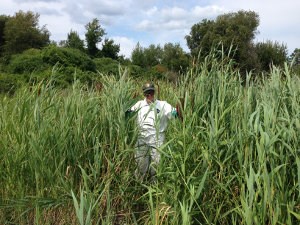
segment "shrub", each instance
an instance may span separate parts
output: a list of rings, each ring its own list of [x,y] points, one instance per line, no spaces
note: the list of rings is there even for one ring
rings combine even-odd
[[[0,74],[0,94],[6,94],[13,95],[15,92],[21,85],[23,83],[21,78],[17,76],[13,75],[4,74]]]
[[[41,54],[41,50],[35,49],[29,49],[20,54],[13,55],[8,66],[8,72],[15,74],[18,74],[31,73],[34,71],[41,71],[50,66],[43,62],[43,60]]]
[[[104,74],[114,74],[114,75],[119,73],[119,62],[110,58],[102,57],[104,58],[96,58],[93,60],[96,66],[97,71],[98,71]]]
[[[78,68],[82,70],[83,71],[96,71],[96,67],[95,64],[91,58],[80,50],[71,48],[65,48],[54,46],[48,46],[47,48],[43,49],[42,53],[43,55],[43,61],[53,66],[57,64],[58,63],[65,67],[69,67]]]
[[[141,67],[137,65],[128,65],[128,67],[127,67],[129,71],[131,77],[135,77],[136,78],[141,77],[145,74],[145,70]]]

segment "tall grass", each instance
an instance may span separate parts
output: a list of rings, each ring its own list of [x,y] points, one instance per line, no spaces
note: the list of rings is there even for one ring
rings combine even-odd
[[[126,70],[120,72],[119,76],[98,75],[101,84],[98,88],[88,87],[75,82],[71,88],[60,90],[54,87],[51,82],[42,82],[30,88],[24,87],[12,97],[1,97],[0,102],[0,188],[1,197],[0,208],[0,224],[9,224],[180,224],[298,224],[300,219],[300,142],[300,79],[289,71],[288,65],[283,69],[274,68],[268,77],[259,83],[253,81],[250,73],[245,83],[240,80],[239,71],[233,69],[231,62],[221,61],[210,55],[204,63],[187,71],[177,85],[160,81],[160,97],[175,105],[182,97],[183,121],[175,120],[170,121],[166,144],[160,148],[162,158],[155,183],[140,182],[133,176],[135,168],[134,149],[137,133],[134,117],[125,117],[125,112],[138,98],[132,98],[140,87],[141,81],[132,80]]]

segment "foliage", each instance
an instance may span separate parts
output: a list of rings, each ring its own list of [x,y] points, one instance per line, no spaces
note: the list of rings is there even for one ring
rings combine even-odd
[[[190,34],[186,36],[187,44],[193,57],[197,58],[200,51],[202,55],[208,55],[211,49],[215,47],[220,46],[225,53],[225,56],[233,48],[235,52],[233,58],[238,64],[240,69],[249,71],[257,67],[257,59],[253,44],[252,42],[255,36],[257,28],[259,24],[259,17],[254,11],[237,11],[239,12],[225,14],[218,16],[215,21],[205,20],[192,26]]]
[[[96,56],[99,51],[98,47],[97,49],[97,44],[102,41],[102,37],[106,34],[104,29],[103,29],[99,23],[99,19],[95,18],[85,26],[86,30],[85,37],[86,37],[87,49],[89,55],[93,57]]]
[[[133,97],[140,88],[143,80],[130,80],[126,71],[114,76],[102,75],[99,80],[99,88],[92,89],[77,82],[65,90],[56,89],[48,79],[31,87],[23,87],[12,97],[0,97],[0,159],[0,194],[1,198],[0,211],[0,224],[74,224],[78,223],[107,224],[267,224],[299,224],[300,210],[300,182],[299,133],[300,129],[299,112],[300,79],[287,68],[272,68],[270,76],[259,84],[251,82],[251,73],[247,78],[246,87],[241,86],[237,70],[232,67],[232,62],[222,63],[217,59],[207,56],[204,62],[191,69],[183,76],[177,86],[168,82],[158,82],[161,97],[173,105],[181,98],[183,121],[175,120],[170,121],[166,137],[168,142],[160,148],[162,160],[157,172],[157,182],[138,181],[133,175],[135,168],[134,155],[137,132],[134,121],[136,116],[125,118],[125,111],[136,101]]]
[[[166,43],[164,46],[163,50],[161,63],[169,69],[169,70],[177,72],[185,72],[189,65],[189,58],[188,56],[183,50],[179,44]]]
[[[93,59],[94,64],[95,63],[97,71],[98,71],[104,74],[115,74],[113,75],[119,74],[119,62],[110,58],[106,58],[105,57],[101,58],[97,58]]]
[[[262,42],[257,43],[255,47],[255,50],[257,54],[259,62],[260,62],[261,68],[264,71],[269,71],[272,66],[272,65],[279,66],[283,67],[285,62],[287,61],[287,49],[286,45],[282,44],[280,44],[277,42],[268,41],[261,43]]]
[[[63,66],[65,67],[69,67],[78,68],[83,71],[95,71],[96,67],[92,59],[87,55],[81,51],[77,49],[71,48],[66,48],[54,46],[49,46],[44,49],[43,48],[42,54],[43,60],[44,62],[49,64],[52,66],[56,65],[58,63]]]
[[[144,48],[140,45],[139,41],[133,50],[131,54],[131,60],[133,64],[141,67],[145,67],[146,65],[146,61],[144,53]]]
[[[42,71],[49,67],[49,65],[43,61],[42,52],[42,50],[34,49],[29,49],[22,52],[24,53],[13,55],[8,66],[8,72],[15,74],[18,74],[31,73],[35,71]]]
[[[7,68],[8,72],[14,74],[22,74],[26,82],[31,83],[37,83],[45,79],[50,79],[50,76],[57,86],[65,87],[70,84],[76,79],[84,83],[91,84],[94,79],[96,79],[95,73],[96,71],[96,66],[92,59],[90,58],[84,53],[78,49],[53,46],[49,46],[41,50],[35,49],[31,49],[27,50],[20,54],[13,55]]]
[[[292,64],[292,68],[295,73],[299,75],[300,75],[300,50],[299,48],[295,48],[297,49],[294,49],[293,53],[290,55],[289,60]]]
[[[132,77],[146,79],[159,79],[177,82],[187,70],[190,63],[193,69],[198,66],[197,57],[204,61],[209,54],[216,48],[218,57],[223,57],[224,62],[229,62],[232,57],[236,69],[241,68],[240,73],[246,77],[245,70],[253,70],[257,75],[260,69],[269,70],[270,64],[283,66],[286,51],[286,47],[275,42],[259,43],[255,46],[252,42],[259,22],[258,14],[251,11],[241,11],[220,15],[215,21],[205,20],[192,26],[190,34],[185,37],[193,57],[191,61],[189,54],[185,53],[179,44],[168,43],[163,46],[151,44],[147,47],[142,47],[138,42],[132,53],[130,60],[118,55],[121,47],[111,39],[105,38],[100,51],[96,46],[101,42],[105,32],[96,18],[85,26],[86,30],[85,36],[88,49],[84,49],[84,41],[80,39],[78,33],[71,30],[61,48],[49,43],[49,32],[44,25],[41,29],[38,25],[39,15],[30,11],[25,13],[20,11],[12,17],[0,15],[0,51],[10,49],[1,59],[0,70],[16,74],[23,74],[23,78],[27,81],[36,82],[46,79],[51,75],[55,74],[55,82],[65,87],[74,81],[75,76],[78,80],[91,84],[97,77],[96,71],[106,74],[118,74],[122,68],[126,69]],[[299,74],[298,53],[297,48],[291,57],[295,56],[293,71]],[[8,41],[5,48],[1,48],[7,38],[17,41],[17,45],[12,41]],[[208,69],[212,65],[207,64]],[[89,55],[85,55],[86,50]],[[89,56],[93,57],[93,61]]]
[[[209,20],[205,19],[201,22],[193,25],[191,28],[190,34],[185,37],[187,41],[187,45],[193,57],[197,57],[200,51],[204,52],[204,54],[208,53],[211,49],[213,44],[217,44],[215,43],[214,42],[214,38],[213,27],[215,23],[216,22]]]
[[[144,48],[143,55],[144,53],[145,66],[148,68],[150,68],[156,65],[161,63],[162,59],[162,52],[163,54],[162,48],[158,45],[151,44],[146,48]]]
[[[13,95],[17,89],[21,87],[23,83],[23,79],[19,77],[18,76],[1,73],[0,74],[0,94],[4,94]]]
[[[133,51],[132,50],[131,59],[133,64],[142,67],[146,68],[150,68],[156,65],[161,63],[162,59],[162,50],[160,46],[159,45],[155,46],[154,44],[149,45],[147,48],[142,47],[138,42],[137,44]]]
[[[4,43],[5,43],[4,35],[4,31],[5,25],[9,18],[9,16],[4,15],[0,15],[0,56],[2,55]]]
[[[296,48],[290,56],[290,60],[293,61],[293,65],[300,65],[300,49],[298,48]]]
[[[114,60],[116,60],[118,59],[118,55],[120,51],[120,45],[118,44],[114,44],[114,41],[111,39],[105,38],[104,43],[102,43],[102,48],[100,53],[102,57],[110,58]]]
[[[84,41],[80,39],[80,38],[77,32],[71,30],[70,33],[68,33],[67,39],[65,45],[65,47],[77,49],[83,51],[85,50],[84,45]]]
[[[26,12],[20,11],[13,16],[8,19],[5,24],[4,33],[5,44],[4,45],[4,53],[9,56],[15,54],[23,52],[23,51],[31,48],[35,48],[39,49],[49,44],[50,42],[49,38],[50,34],[44,25],[41,29],[38,25],[39,19],[39,14],[30,11]]]
[[[137,65],[144,68],[147,68],[149,73],[155,73],[155,66],[161,65],[169,69],[170,71],[179,72],[186,70],[189,65],[189,58],[187,54],[183,50],[179,44],[175,44],[169,43],[165,44],[163,48],[157,45],[152,44],[145,48],[140,46],[139,42],[133,51],[131,56],[132,64]]]

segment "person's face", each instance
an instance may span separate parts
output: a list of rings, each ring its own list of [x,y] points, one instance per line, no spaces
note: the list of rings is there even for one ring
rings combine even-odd
[[[154,100],[154,93],[156,92],[152,91],[148,91],[144,93],[145,98],[146,96],[147,101],[153,102]]]

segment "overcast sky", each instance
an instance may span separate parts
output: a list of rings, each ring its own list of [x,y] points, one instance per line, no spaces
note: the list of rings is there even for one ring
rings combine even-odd
[[[101,25],[107,33],[105,37],[113,39],[115,43],[120,44],[121,54],[130,57],[131,52],[138,42],[144,47],[148,47],[151,44],[160,44],[162,47],[166,42],[179,43],[187,52],[188,50],[184,36],[190,33],[191,26],[205,19],[215,19],[218,15],[231,12],[236,12],[239,10],[251,10],[257,12],[260,18],[260,23],[255,41],[263,42],[267,40],[276,41],[287,45],[290,55],[295,48],[300,48],[300,31],[299,27],[300,19],[300,0],[240,0],[236,1],[222,0],[160,0],[162,1],[154,0],[1,0],[0,14],[9,15],[13,15],[20,10],[27,11],[32,11],[40,14],[40,26],[45,25],[51,34],[50,39],[56,41],[65,40],[70,30],[77,31],[82,39],[84,39],[85,25],[94,18],[98,18]]]

